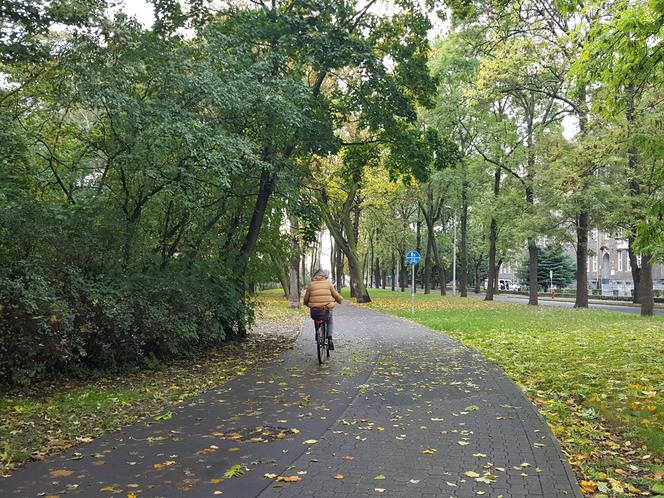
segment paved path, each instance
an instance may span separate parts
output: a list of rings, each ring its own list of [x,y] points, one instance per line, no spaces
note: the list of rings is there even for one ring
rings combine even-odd
[[[335,311],[336,346],[332,362],[322,369],[317,365],[310,323],[306,322],[294,348],[276,360],[180,406],[170,419],[139,424],[20,470],[0,482],[0,497],[69,496],[163,497],[187,496],[286,497],[352,498],[369,496],[400,497],[581,497],[574,478],[546,425],[517,387],[494,366],[447,337],[412,323],[369,310],[343,305]],[[301,480],[288,483],[264,477],[267,472]],[[243,476],[223,479],[225,472],[234,466]]]

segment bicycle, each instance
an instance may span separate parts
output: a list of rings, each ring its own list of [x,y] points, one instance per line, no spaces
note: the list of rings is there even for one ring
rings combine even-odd
[[[330,357],[329,344],[329,338],[327,330],[327,323],[330,311],[325,307],[321,308],[311,308],[310,314],[312,319],[314,320],[315,330],[315,335],[317,346],[317,355],[320,366]]]

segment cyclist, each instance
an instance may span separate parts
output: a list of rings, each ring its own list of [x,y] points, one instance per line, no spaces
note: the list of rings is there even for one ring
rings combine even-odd
[[[327,322],[327,328],[329,349],[334,350],[332,338],[333,326],[332,311],[336,303],[340,303],[344,300],[328,279],[330,273],[326,270],[320,269],[314,273],[311,281],[304,295],[304,304],[310,308],[326,308],[330,310]]]

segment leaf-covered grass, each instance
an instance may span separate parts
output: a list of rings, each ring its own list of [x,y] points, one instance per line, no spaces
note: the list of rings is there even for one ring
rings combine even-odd
[[[7,473],[22,463],[48,455],[90,440],[102,434],[150,417],[168,418],[173,407],[189,397],[195,396],[245,372],[256,364],[272,357],[290,345],[289,337],[300,326],[302,311],[288,309],[285,300],[277,292],[259,295],[256,330],[260,334],[251,334],[248,341],[230,343],[201,357],[162,364],[154,369],[121,375],[107,376],[94,380],[55,379],[18,390],[0,394],[0,473]],[[272,335],[276,332],[286,335]]]
[[[649,491],[664,475],[663,459],[664,451],[664,319],[597,310],[579,310],[546,306],[533,307],[517,303],[495,302],[417,294],[414,320],[435,330],[439,330],[482,352],[487,359],[498,364],[516,381],[544,415],[552,429],[561,442],[580,480],[587,481],[582,487],[589,495],[595,492],[611,495]],[[372,308],[411,319],[410,294],[372,289]]]

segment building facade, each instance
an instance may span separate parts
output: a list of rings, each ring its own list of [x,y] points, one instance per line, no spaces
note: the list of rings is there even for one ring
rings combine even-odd
[[[608,233],[593,229],[590,234],[588,245],[590,254],[587,259],[588,285],[590,289],[601,289],[603,295],[610,295],[631,296],[634,286],[628,250],[628,241],[617,234]],[[653,265],[652,275],[654,289],[660,290],[664,289],[664,265]],[[572,247],[573,259],[575,259],[575,254]],[[640,265],[641,258],[636,257]]]

